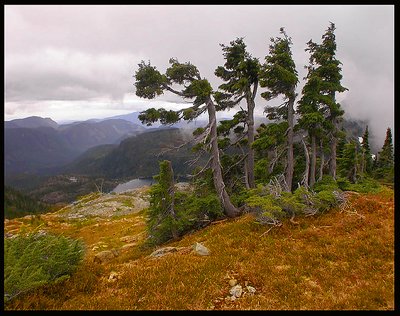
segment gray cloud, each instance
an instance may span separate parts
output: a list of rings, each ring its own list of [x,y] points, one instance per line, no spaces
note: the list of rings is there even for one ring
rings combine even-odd
[[[387,126],[393,127],[394,93],[394,6],[386,5],[272,5],[251,6],[235,5],[191,5],[71,6],[56,5],[22,6],[5,5],[5,33],[6,117],[27,116],[30,107],[34,116],[39,104],[42,112],[48,104],[64,106],[69,102],[79,105],[97,101],[102,103],[101,107],[129,112],[141,104],[146,107],[146,103],[132,103],[127,102],[134,92],[132,77],[140,60],[150,60],[161,72],[167,68],[169,57],[177,57],[181,62],[190,61],[198,67],[203,77],[208,78],[216,89],[221,82],[213,74],[216,67],[224,63],[220,43],[226,44],[238,37],[244,37],[250,53],[262,61],[268,52],[269,38],[279,36],[279,27],[284,26],[293,43],[292,50],[300,79],[305,76],[304,66],[308,63],[308,54],[304,50],[309,39],[319,42],[330,21],[336,23],[337,55],[342,62],[343,84],[349,88],[349,92],[336,96],[350,116],[370,120],[372,131],[376,136],[375,142],[383,143]],[[158,99],[167,103],[152,103],[181,107],[181,99],[166,93]],[[258,113],[262,112],[267,103],[259,97],[258,102]],[[301,94],[302,79],[297,90]],[[91,117],[97,116],[95,111]]]

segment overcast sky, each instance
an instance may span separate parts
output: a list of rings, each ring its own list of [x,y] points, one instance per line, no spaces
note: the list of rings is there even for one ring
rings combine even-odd
[[[181,62],[189,61],[198,67],[202,77],[209,79],[215,89],[222,83],[214,75],[215,68],[224,63],[220,43],[227,44],[238,37],[243,37],[249,52],[262,61],[268,52],[269,38],[279,36],[279,28],[283,26],[293,42],[292,50],[300,80],[297,90],[300,95],[304,82],[302,78],[306,75],[304,68],[308,63],[309,54],[304,51],[309,40],[319,43],[331,20],[336,25],[337,57],[342,63],[343,85],[350,90],[337,95],[337,100],[342,104],[347,116],[370,121],[370,132],[375,135],[373,142],[383,143],[387,127],[394,128],[394,5],[388,5],[162,5],[96,6],[74,5],[5,5],[5,121],[34,115],[51,118],[56,121],[98,118],[144,110],[149,107],[182,108],[182,100],[168,93],[150,101],[136,97],[133,76],[141,60],[149,61],[161,71],[165,71],[170,57],[176,57]],[[259,97],[256,104],[258,114],[262,114],[264,107],[269,104]]]

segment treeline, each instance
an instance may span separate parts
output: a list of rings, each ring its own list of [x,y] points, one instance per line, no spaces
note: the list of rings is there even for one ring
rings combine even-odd
[[[393,182],[394,167],[393,148],[390,128],[388,128],[386,139],[381,151],[373,156],[369,146],[368,126],[361,141],[349,138],[341,126],[344,112],[336,96],[348,89],[342,85],[341,63],[336,56],[335,25],[331,22],[320,43],[309,40],[306,50],[309,54],[309,63],[303,66],[307,69],[304,86],[300,96],[295,92],[299,79],[291,51],[292,41],[282,27],[279,36],[271,38],[268,53],[262,62],[249,53],[242,37],[238,38],[227,45],[221,44],[225,63],[215,69],[215,75],[224,81],[217,90],[213,89],[209,81],[201,76],[197,67],[189,62],[181,63],[174,57],[169,60],[170,65],[163,74],[148,62],[141,61],[135,75],[136,96],[152,99],[167,91],[192,102],[190,107],[176,111],[150,108],[142,112],[139,117],[143,123],[151,124],[158,121],[164,124],[172,124],[182,120],[193,120],[203,113],[208,112],[209,123],[206,127],[197,129],[194,133],[194,148],[199,152],[207,152],[211,155],[207,164],[193,175],[196,179],[208,175],[210,170],[216,195],[226,216],[235,217],[243,212],[231,197],[247,190],[256,188],[257,184],[266,184],[276,180],[284,192],[292,193],[300,187],[311,189],[327,175],[334,181],[343,180],[353,183],[372,177],[388,182]],[[256,129],[254,125],[254,112],[258,93],[268,102],[280,97],[284,103],[274,107],[267,105],[264,110],[271,123],[262,125]],[[216,112],[239,106],[240,110],[231,119],[217,123]]]
[[[52,206],[49,205],[36,200],[10,187],[5,186],[4,191],[4,217],[9,219],[14,218],[21,217],[27,215],[32,215],[48,212],[52,210]]]

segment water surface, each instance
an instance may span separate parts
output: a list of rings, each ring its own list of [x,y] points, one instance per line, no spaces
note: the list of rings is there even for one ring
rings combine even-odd
[[[120,193],[134,189],[139,188],[140,188],[147,185],[151,185],[156,182],[155,181],[155,180],[151,178],[144,178],[142,179],[134,179],[124,183],[119,184],[114,188],[112,192],[119,193]]]

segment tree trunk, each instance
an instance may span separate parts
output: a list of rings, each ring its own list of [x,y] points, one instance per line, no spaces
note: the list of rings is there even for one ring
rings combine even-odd
[[[252,99],[250,95],[247,97],[248,113],[247,119],[248,131],[248,156],[246,161],[247,167],[247,177],[248,181],[247,181],[250,188],[255,188],[254,165],[254,150],[252,147],[252,145],[254,141],[254,112],[255,104],[254,99]]]
[[[336,171],[337,167],[336,162],[336,158],[337,138],[336,138],[338,126],[337,128],[337,119],[335,115],[331,120],[332,120],[333,126],[333,131],[330,144],[331,153],[330,166],[330,175],[334,178],[332,179],[336,180]],[[331,97],[333,101],[334,103],[335,101],[335,93],[333,90],[331,93]]]
[[[288,149],[287,154],[287,161],[286,178],[286,182],[288,187],[288,191],[291,192],[292,188],[292,183],[294,168],[293,146],[293,137],[294,133],[293,129],[294,121],[293,123],[294,117],[294,111],[293,106],[294,102],[294,98],[291,98],[288,103],[288,120],[289,128],[287,138]]]
[[[167,176],[169,177],[168,182],[169,185],[168,190],[168,194],[170,197],[170,202],[168,206],[168,211],[172,217],[172,218],[176,219],[176,216],[174,207],[175,199],[174,201],[175,196],[174,175],[174,174],[171,161],[167,161],[168,165],[168,169]],[[175,225],[172,225],[171,231],[173,238],[173,239],[177,239],[179,237],[176,229]]]
[[[224,209],[224,213],[229,217],[234,217],[240,214],[240,211],[233,205],[227,192],[226,193],[225,184],[223,180],[220,160],[218,144],[217,133],[216,111],[215,106],[213,102],[210,97],[207,101],[207,108],[209,117],[210,131],[210,141],[211,147],[212,163],[213,179],[215,188],[217,192],[219,198]]]
[[[311,158],[310,173],[309,186],[312,187],[313,187],[315,183],[316,165],[316,137],[315,135],[311,135]]]
[[[309,178],[310,160],[309,153],[306,145],[303,139],[302,140],[302,141],[304,148],[306,160],[306,167],[304,177],[304,181],[303,181],[306,186],[308,185]]]
[[[245,175],[244,178],[246,189],[250,189],[249,181],[248,172],[248,166],[246,162],[244,165],[244,171]]]
[[[321,139],[320,143],[320,147],[321,159],[320,164],[319,177],[318,181],[322,180],[323,174],[323,170],[325,162],[325,157],[323,149],[323,142]]]
[[[337,141],[336,136],[332,136],[330,144],[331,150],[330,169],[330,174],[336,181],[336,168],[337,170],[336,163],[336,155]],[[336,120],[333,121],[334,125],[334,129],[336,130]]]
[[[274,170],[275,164],[277,160],[278,156],[277,147],[274,147],[273,154],[273,156],[270,162],[268,170],[268,174],[272,174],[273,170]]]

